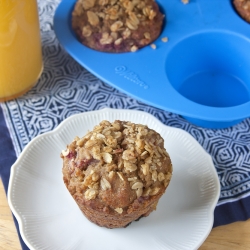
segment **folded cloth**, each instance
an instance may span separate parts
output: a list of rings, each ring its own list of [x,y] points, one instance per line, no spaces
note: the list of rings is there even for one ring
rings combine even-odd
[[[2,153],[0,159],[0,174],[2,182],[3,182],[4,188],[7,194],[10,174],[10,170],[12,165],[15,161],[17,157],[16,156],[10,135],[8,130],[6,126],[5,119],[4,119],[2,110],[0,107],[0,149]],[[15,217],[13,215],[14,222],[17,229],[18,236],[23,250],[27,250],[29,249],[23,241],[20,234],[17,221]]]
[[[225,225],[233,222],[240,221],[244,221],[250,218],[250,198],[248,195],[248,197],[240,199],[236,201],[232,202],[228,202],[224,204],[220,205],[219,205],[215,208],[214,217],[214,223],[213,227],[216,227],[221,225]]]

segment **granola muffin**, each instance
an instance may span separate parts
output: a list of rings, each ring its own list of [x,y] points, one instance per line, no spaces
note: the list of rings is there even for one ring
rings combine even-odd
[[[113,53],[135,51],[151,43],[160,35],[162,28],[164,16],[160,11],[157,3],[153,0],[78,0],[75,5],[72,15],[72,27],[81,43],[95,50],[106,52],[115,52]]]
[[[62,170],[64,183],[83,213],[89,220],[98,225],[103,227],[112,228],[126,227],[129,223],[142,217],[147,216],[155,209],[160,198],[163,194],[169,184],[172,174],[172,166],[170,158],[164,147],[164,140],[158,133],[146,126],[129,122],[116,120],[112,124],[108,121],[103,121],[82,138],[76,137],[73,142],[67,145],[67,149],[62,151],[61,156],[63,160],[63,166]]]
[[[241,17],[246,21],[250,23],[250,0],[234,0],[233,3],[235,7],[236,10]]]

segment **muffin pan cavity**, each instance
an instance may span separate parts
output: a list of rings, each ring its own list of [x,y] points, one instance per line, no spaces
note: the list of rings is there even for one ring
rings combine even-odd
[[[243,104],[250,101],[250,76],[246,69],[250,67],[250,61],[248,56],[245,52],[245,48],[249,46],[249,42],[236,34],[225,32],[217,32],[210,31],[199,33],[188,37],[176,44],[167,57],[166,66],[167,76],[171,85],[182,95],[190,100],[199,104],[214,107],[231,107]],[[171,66],[176,64],[176,68]]]
[[[190,0],[189,4],[184,4],[179,0],[157,0],[161,10],[165,15],[165,23],[160,37],[154,41],[154,50],[150,45],[133,53],[120,53],[116,54],[100,52],[87,48],[79,42],[71,28],[71,15],[75,1],[62,0],[55,14],[54,21],[55,32],[60,43],[70,55],[84,67],[103,81],[137,99],[149,104],[167,111],[177,113],[196,125],[211,128],[223,128],[233,126],[246,118],[250,117],[250,57],[248,52],[250,48],[250,25],[237,14],[230,0]]]

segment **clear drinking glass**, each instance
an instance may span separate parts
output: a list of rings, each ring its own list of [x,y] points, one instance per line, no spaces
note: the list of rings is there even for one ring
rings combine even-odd
[[[37,5],[36,0],[0,0],[0,101],[6,101],[17,97],[23,94],[31,88],[36,83],[42,72],[43,68],[39,20]]]

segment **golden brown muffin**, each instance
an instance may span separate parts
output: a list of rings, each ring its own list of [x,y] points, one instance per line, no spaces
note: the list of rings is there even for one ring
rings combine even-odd
[[[134,51],[151,43],[160,35],[162,28],[164,16],[160,11],[156,2],[152,0],[78,0],[75,5],[72,15],[72,27],[81,43],[95,50],[107,52],[123,52]]]
[[[250,23],[250,0],[234,0],[233,3],[236,9],[236,10],[242,18],[246,21]]]
[[[169,156],[164,147],[164,140],[158,133],[146,126],[129,122],[116,120],[112,124],[108,121],[103,121],[82,138],[76,137],[73,142],[68,145],[66,150],[62,150],[61,157],[63,160],[63,179],[66,186],[81,210],[89,220],[100,226],[111,228],[125,227],[131,222],[144,216],[148,216],[156,207],[159,199],[163,194],[169,184],[172,174],[172,164]]]

